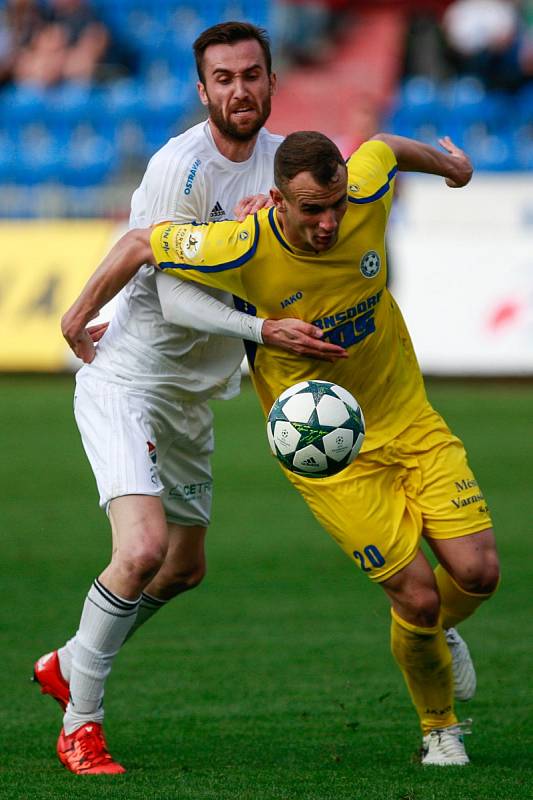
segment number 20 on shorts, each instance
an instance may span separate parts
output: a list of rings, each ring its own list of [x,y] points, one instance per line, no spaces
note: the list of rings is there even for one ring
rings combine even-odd
[[[358,564],[363,572],[367,573],[372,571],[373,568],[378,568],[385,565],[386,561],[382,554],[376,546],[371,544],[364,548],[362,552],[357,550],[353,551],[353,555]]]

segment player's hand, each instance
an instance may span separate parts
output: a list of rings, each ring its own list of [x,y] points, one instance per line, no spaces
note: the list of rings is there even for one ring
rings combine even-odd
[[[461,188],[468,184],[473,174],[473,167],[471,162],[466,153],[454,144],[450,137],[446,136],[438,140],[440,145],[456,160],[453,164],[453,175],[449,175],[445,179],[446,184],[452,188]]]
[[[95,345],[88,330],[84,325],[80,326],[76,320],[67,310],[61,321],[61,327],[62,333],[69,346],[76,356],[86,363],[93,362],[96,352]]]
[[[295,354],[332,362],[341,358],[345,358],[349,355],[344,348],[322,340],[323,332],[312,324],[292,318],[278,320],[268,319],[263,323],[262,336],[264,344],[275,346]]]
[[[262,209],[271,207],[273,205],[273,201],[269,195],[259,194],[258,195],[248,196],[241,199],[237,204],[233,212],[236,220],[242,222],[248,215],[253,214]]]
[[[103,322],[105,323],[100,323],[87,327],[87,331],[95,344],[100,341],[103,336],[107,330],[109,326],[109,322]]]

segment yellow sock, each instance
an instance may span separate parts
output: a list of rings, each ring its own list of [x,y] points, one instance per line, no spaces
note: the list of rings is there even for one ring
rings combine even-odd
[[[455,626],[472,615],[479,606],[486,600],[492,596],[493,592],[486,594],[476,594],[467,592],[459,586],[442,566],[438,564],[434,571],[436,581],[440,595],[441,601],[441,624],[446,629]]]
[[[392,652],[402,672],[420,720],[423,733],[427,734],[432,729],[450,726],[457,722],[453,705],[453,682],[450,651],[446,643],[444,632],[440,624],[431,628],[425,628],[412,625],[401,618],[391,609],[392,616],[391,631],[391,646]]]

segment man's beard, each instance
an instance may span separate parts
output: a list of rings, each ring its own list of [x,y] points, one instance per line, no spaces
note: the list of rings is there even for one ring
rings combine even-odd
[[[229,138],[241,141],[248,141],[254,138],[262,127],[270,115],[271,109],[271,99],[269,94],[259,109],[258,116],[255,122],[249,127],[245,129],[240,128],[229,120],[224,118],[219,108],[208,102],[208,109],[211,120],[218,129]]]

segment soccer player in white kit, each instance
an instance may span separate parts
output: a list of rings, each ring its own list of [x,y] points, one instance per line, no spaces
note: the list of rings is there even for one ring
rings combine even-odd
[[[210,456],[213,449],[212,415],[207,403],[210,398],[229,399],[239,392],[243,338],[329,359],[346,355],[341,349],[320,340],[316,328],[298,320],[258,320],[227,306],[231,299],[186,285],[145,266],[129,283],[119,297],[114,317],[96,352],[88,332],[70,345],[87,364],[76,375],[75,414],[85,449],[97,481],[101,506],[107,511],[112,528],[113,550],[111,561],[89,588],[76,635],[60,648],[38,659],[33,672],[44,693],[51,694],[66,710],[56,752],[66,768],[77,774],[116,774],[125,770],[108,752],[102,728],[104,684],[114,658],[127,637],[173,597],[200,584],[205,571],[204,541],[211,508]],[[256,196],[267,194],[273,182],[273,158],[281,139],[262,128],[270,112],[270,99],[276,85],[265,32],[245,23],[223,23],[205,31],[195,43],[200,98],[209,111],[209,119],[171,140],[151,159],[143,180],[133,196],[130,226],[143,227],[163,221],[197,222],[229,219],[242,197],[252,198],[240,204],[241,214],[257,209]],[[202,316],[210,334],[165,323],[160,306],[173,301],[176,291],[182,294],[183,326]]]

